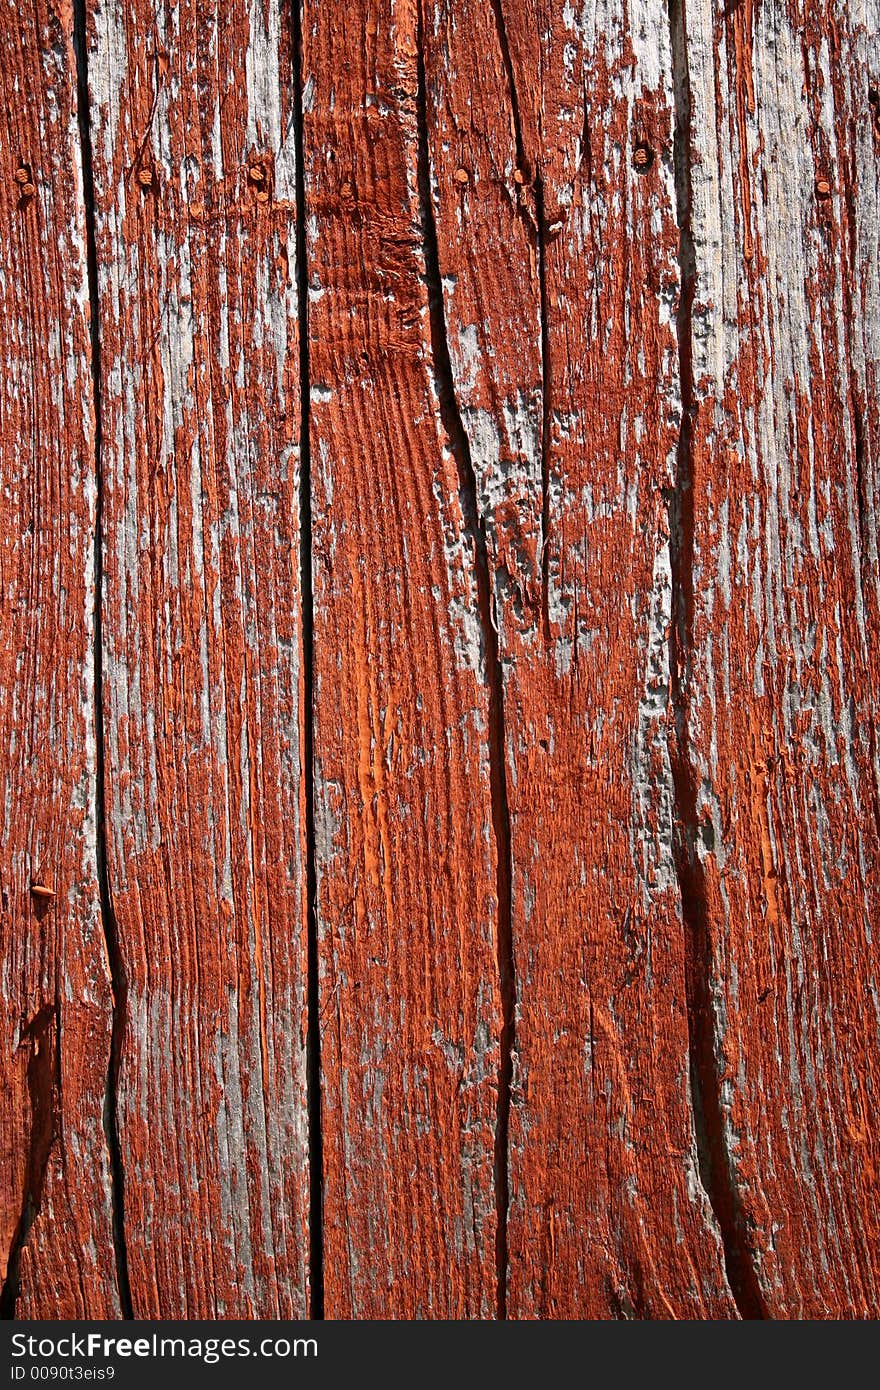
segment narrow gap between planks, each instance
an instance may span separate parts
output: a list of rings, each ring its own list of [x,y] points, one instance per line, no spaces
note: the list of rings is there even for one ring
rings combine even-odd
[[[108,877],[105,789],[105,739],[103,693],[103,495],[101,391],[102,386],[96,222],[90,115],[86,0],[73,0],[73,36],[76,66],[77,107],[86,240],[90,327],[91,374],[94,417],[94,456],[96,487],[94,547],[94,580],[95,588],[93,642],[96,760],[95,783],[96,826],[96,859],[102,924],[110,973],[112,998],[112,1022],[103,1119],[110,1163],[113,1234],[119,1302],[124,1319],[133,1318],[124,1215],[124,1171],[119,1138],[117,1101],[122,1041],[127,1016],[127,982]]]
[[[309,1167],[309,1316],[317,1321],[324,1318],[323,1237],[323,1148],[321,1098],[321,1060],[317,880],[314,811],[315,789],[314,764],[314,628],[312,504],[311,493],[309,324],[303,91],[303,14],[301,0],[291,0],[292,19],[293,117],[295,159],[296,267],[299,355],[300,419],[299,564],[302,640],[301,661],[301,713],[303,760],[307,942],[307,1053],[306,1058]]]

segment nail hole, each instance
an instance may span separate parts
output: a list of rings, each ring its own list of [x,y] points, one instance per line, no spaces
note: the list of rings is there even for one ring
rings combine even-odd
[[[15,171],[14,178],[19,190],[19,207],[24,206],[34,196],[36,189],[30,165],[22,162]]]
[[[247,182],[254,192],[256,200],[260,203],[267,203],[270,198],[270,173],[265,160],[253,159],[249,164],[247,170]]]
[[[646,142],[639,142],[635,147],[633,153],[633,164],[636,170],[640,173],[645,173],[652,166],[654,159],[654,152]]]

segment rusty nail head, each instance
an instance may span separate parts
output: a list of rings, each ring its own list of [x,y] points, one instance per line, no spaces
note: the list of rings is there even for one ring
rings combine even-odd
[[[24,165],[20,165],[15,172],[15,181],[22,186],[31,182],[31,176],[29,168]]]
[[[144,188],[149,188],[153,182],[153,174],[151,169],[147,166],[143,166],[139,169],[137,177],[139,184]]]
[[[33,897],[41,901],[50,901],[55,899],[56,895],[55,891],[51,888],[42,884],[37,883],[31,884],[30,891]]]
[[[249,176],[252,182],[258,184],[262,184],[265,179],[265,173],[262,166],[258,163],[253,163],[249,168]]]
[[[513,176],[515,182],[519,185],[523,185],[527,179],[524,172],[521,168],[516,168]]]
[[[831,190],[831,185],[829,181],[826,177],[819,177],[816,181],[815,187],[817,195],[821,198],[826,198],[830,196]]]
[[[455,171],[454,175],[455,181],[462,185],[468,184],[470,181],[470,175],[466,169],[460,166]]]
[[[645,171],[650,167],[653,161],[653,153],[649,147],[645,142],[640,142],[634,147],[633,158],[633,162],[636,169],[640,171]]]

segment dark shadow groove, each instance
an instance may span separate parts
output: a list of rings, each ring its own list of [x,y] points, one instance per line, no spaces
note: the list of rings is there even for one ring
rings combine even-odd
[[[681,284],[677,324],[682,415],[677,457],[676,484],[670,499],[670,539],[672,582],[672,621],[670,633],[670,686],[674,725],[669,743],[675,795],[674,859],[680,889],[685,937],[685,961],[690,1082],[700,1175],[720,1232],[728,1281],[742,1319],[761,1319],[769,1316],[757,1272],[727,1139],[718,1060],[715,1051],[715,1012],[712,994],[713,956],[704,871],[698,850],[697,777],[690,757],[689,720],[693,670],[694,570],[695,535],[693,429],[696,404],[693,363],[693,306],[696,287],[696,259],[691,220],[691,97],[687,57],[685,0],[669,0],[675,106],[674,156]]]
[[[551,411],[551,392],[547,289],[546,284],[546,230],[543,181],[540,166],[533,169],[525,149],[521,116],[513,63],[504,16],[502,0],[490,0],[510,99],[517,169],[524,183],[531,183],[534,199],[534,217],[523,201],[524,185],[520,185],[518,210],[529,240],[534,246],[539,281],[542,423],[540,454],[541,480],[541,546],[540,555],[542,627],[545,641],[549,641],[549,526],[550,516],[549,493],[549,438]]]
[[[502,1009],[494,1162],[496,1209],[496,1236],[497,1318],[505,1319],[508,1264],[507,1226],[509,1203],[509,1129],[515,1035],[516,984],[512,935],[512,855],[505,755],[503,674],[493,613],[490,569],[485,523],[479,509],[477,484],[466,430],[458,407],[448,344],[431,180],[422,7],[419,3],[417,61],[418,182],[435,381],[442,423],[458,467],[459,495],[465,529],[473,548],[489,718],[488,744],[492,822],[496,853],[497,961]]]
[[[119,1138],[117,1097],[122,1044],[127,1015],[127,978],[121,952],[108,875],[105,788],[105,745],[103,691],[103,474],[102,465],[101,358],[95,198],[90,121],[86,11],[86,0],[73,0],[73,33],[77,75],[77,109],[80,144],[86,238],[90,321],[92,393],[95,422],[94,444],[96,495],[94,559],[95,599],[93,644],[96,754],[96,853],[102,924],[107,950],[113,1003],[110,1048],[103,1121],[110,1161],[114,1243],[118,1292],[123,1318],[133,1318],[124,1217],[124,1172]]]
[[[317,881],[314,814],[315,789],[314,766],[314,668],[313,547],[310,450],[310,378],[306,198],[304,156],[303,71],[303,20],[301,0],[292,0],[293,119],[295,156],[296,252],[296,273],[299,341],[300,433],[300,518],[299,567],[302,630],[301,679],[305,837],[306,849],[307,962],[307,1095],[309,1163],[309,1252],[310,1318],[317,1320],[324,1318],[323,1247],[323,1153],[321,1099],[321,1063]]]
[[[503,11],[502,0],[490,0],[491,6],[493,12],[502,60],[508,85],[514,133],[517,166],[525,178],[531,175],[525,153],[519,104],[512,59],[510,51]]]
[[[546,276],[546,232],[543,179],[538,171],[535,178],[536,229],[536,249],[539,279],[542,421],[540,456],[542,508],[541,517],[541,604],[542,626],[545,643],[550,644],[549,598],[549,533],[550,519],[549,474],[551,407],[551,358],[549,340],[548,300]]]
[[[57,1116],[56,1093],[60,1087],[60,1043],[58,1029],[58,1001],[53,1005],[45,1005],[28,1024],[21,1029],[20,1046],[30,1044],[30,1056],[27,1067],[27,1084],[30,1104],[31,1122],[28,1158],[21,1212],[11,1243],[6,1275],[0,1294],[0,1320],[15,1319],[20,1286],[20,1273],[22,1253],[41,1206],[46,1172],[53,1141],[55,1137]]]

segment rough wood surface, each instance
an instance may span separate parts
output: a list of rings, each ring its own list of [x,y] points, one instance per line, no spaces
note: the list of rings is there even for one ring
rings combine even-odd
[[[880,844],[878,483],[880,319],[880,9],[876,0],[587,0],[377,0],[158,4],[40,0],[25,13],[4,1],[0,296],[0,484],[6,511],[0,550],[0,1048],[0,1312],[23,1317],[878,1317],[878,1163]]]
[[[673,486],[680,411],[674,306],[678,284],[671,52],[662,3],[630,5],[628,26],[614,4],[579,17],[552,7],[447,5],[428,27],[428,91],[433,91],[440,260],[455,382],[489,535],[504,684],[513,869],[512,936],[517,1003],[510,1141],[509,1312],[516,1316],[724,1316],[732,1307],[710,1203],[701,1185],[689,1088],[685,944],[672,842],[674,795],[669,755],[668,637],[672,603],[668,501]]]
[[[494,1314],[496,1217],[493,1172],[501,1016],[496,964],[499,908],[495,866],[485,648],[474,554],[456,460],[447,444],[435,382],[419,188],[418,11],[388,2],[353,6],[344,27],[327,5],[305,6],[303,60],[309,284],[310,450],[313,501],[316,815],[324,1168],[325,1313],[329,1316],[488,1317]]]
[[[117,1315],[108,1156],[103,1127],[112,1000],[100,914],[96,852],[96,754],[93,647],[96,483],[90,361],[86,243],[71,21],[40,2],[25,12],[4,3],[0,136],[0,217],[4,231],[0,279],[0,434],[3,525],[0,540],[0,736],[3,752],[0,776],[0,1036],[3,1088],[0,1103],[0,1278],[4,1313],[12,1310],[18,1276],[24,1281],[18,1312],[72,1317]],[[35,884],[55,896],[31,892]]]
[[[278,6],[225,5],[222,20],[192,2],[140,10],[112,1],[93,8],[88,35],[100,331],[104,701],[108,877],[122,1012],[116,1094],[131,1302],[138,1317],[302,1316],[307,1308],[308,1169],[305,1092],[306,989],[300,716],[300,609],[298,592],[299,372],[289,31]]]
[[[694,259],[691,390],[695,412],[682,511],[682,744],[687,758],[689,894],[707,929],[701,942],[732,1197],[752,1311],[771,1316],[877,1316],[880,1282],[877,1189],[878,1010],[876,933],[880,922],[880,768],[877,749],[878,639],[878,350],[880,343],[878,252],[880,9],[877,4],[742,2],[724,18],[709,3],[688,5],[693,150],[689,217]]]

